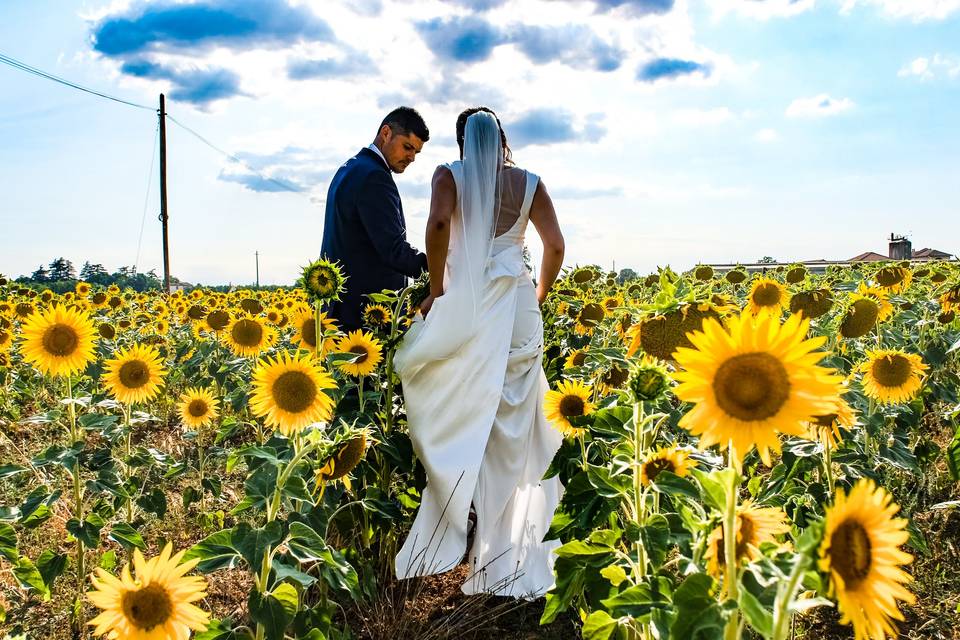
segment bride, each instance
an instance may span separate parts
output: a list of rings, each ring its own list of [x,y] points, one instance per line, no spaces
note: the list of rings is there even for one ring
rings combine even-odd
[[[462,160],[438,167],[433,178],[432,197],[426,236],[431,292],[394,359],[402,381],[411,438],[429,479],[414,524],[394,563],[398,578],[428,575],[454,569],[464,557],[471,504],[476,513],[476,533],[468,557],[472,573],[461,589],[468,594],[483,592],[529,598],[543,596],[553,585],[553,552],[560,542],[543,540],[563,491],[559,478],[542,479],[563,437],[548,425],[541,405],[548,387],[542,367],[543,329],[540,307],[560,271],[564,253],[564,242],[551,199],[537,176],[514,165],[500,122],[489,108],[474,108],[461,113],[456,126]],[[530,220],[544,243],[544,256],[536,289],[523,262],[524,233]]]

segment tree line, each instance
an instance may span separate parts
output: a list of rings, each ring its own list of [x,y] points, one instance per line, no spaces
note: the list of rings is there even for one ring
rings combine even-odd
[[[129,288],[139,291],[161,290],[163,282],[153,269],[144,273],[138,272],[135,267],[123,266],[111,273],[102,264],[85,261],[78,274],[72,262],[60,256],[47,265],[41,265],[29,276],[22,276],[16,279],[17,283],[34,288],[50,289],[56,293],[63,293],[73,290],[78,280],[105,287],[114,284],[122,289]]]

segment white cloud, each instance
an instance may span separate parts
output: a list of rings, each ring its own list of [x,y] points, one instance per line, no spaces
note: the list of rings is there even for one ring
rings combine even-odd
[[[739,15],[756,19],[765,20],[776,17],[791,17],[814,8],[817,0],[708,0],[715,17],[722,17],[730,13],[735,13]]]
[[[776,130],[769,128],[765,128],[756,132],[754,136],[755,141],[766,144],[775,142],[779,140],[779,135]]]
[[[730,120],[735,117],[729,108],[725,107],[710,109],[679,109],[673,113],[672,118],[675,123],[688,126],[707,126],[721,124]]]
[[[948,77],[954,78],[960,76],[960,60],[939,54],[935,54],[932,58],[918,57],[899,70],[898,77],[917,77],[923,80],[931,80],[940,72],[945,73]]]
[[[928,20],[941,20],[960,10],[960,0],[844,0],[841,11],[849,14],[856,6],[863,5],[879,7],[885,15],[895,18],[909,18],[915,21]]]
[[[848,98],[835,99],[827,94],[821,94],[808,98],[799,98],[793,101],[787,108],[786,113],[787,117],[821,117],[837,115],[854,107],[854,102]]]

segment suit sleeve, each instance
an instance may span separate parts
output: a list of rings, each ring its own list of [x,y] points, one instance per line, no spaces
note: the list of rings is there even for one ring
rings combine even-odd
[[[419,277],[426,268],[426,256],[414,248],[407,242],[405,229],[402,225],[400,214],[400,201],[399,194],[387,175],[375,170],[366,179],[357,200],[357,213],[381,260],[396,271],[413,278]]]

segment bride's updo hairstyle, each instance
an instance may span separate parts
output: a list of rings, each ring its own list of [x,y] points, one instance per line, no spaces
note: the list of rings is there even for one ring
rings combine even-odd
[[[508,145],[505,133],[499,119],[493,110],[487,107],[481,106],[464,110],[458,117],[456,125],[456,136],[462,160],[464,153],[464,146],[465,130],[467,121],[470,116],[481,111],[489,113],[495,118],[500,132],[501,140],[501,144],[504,154],[504,162],[509,165],[513,164],[512,153]]]

